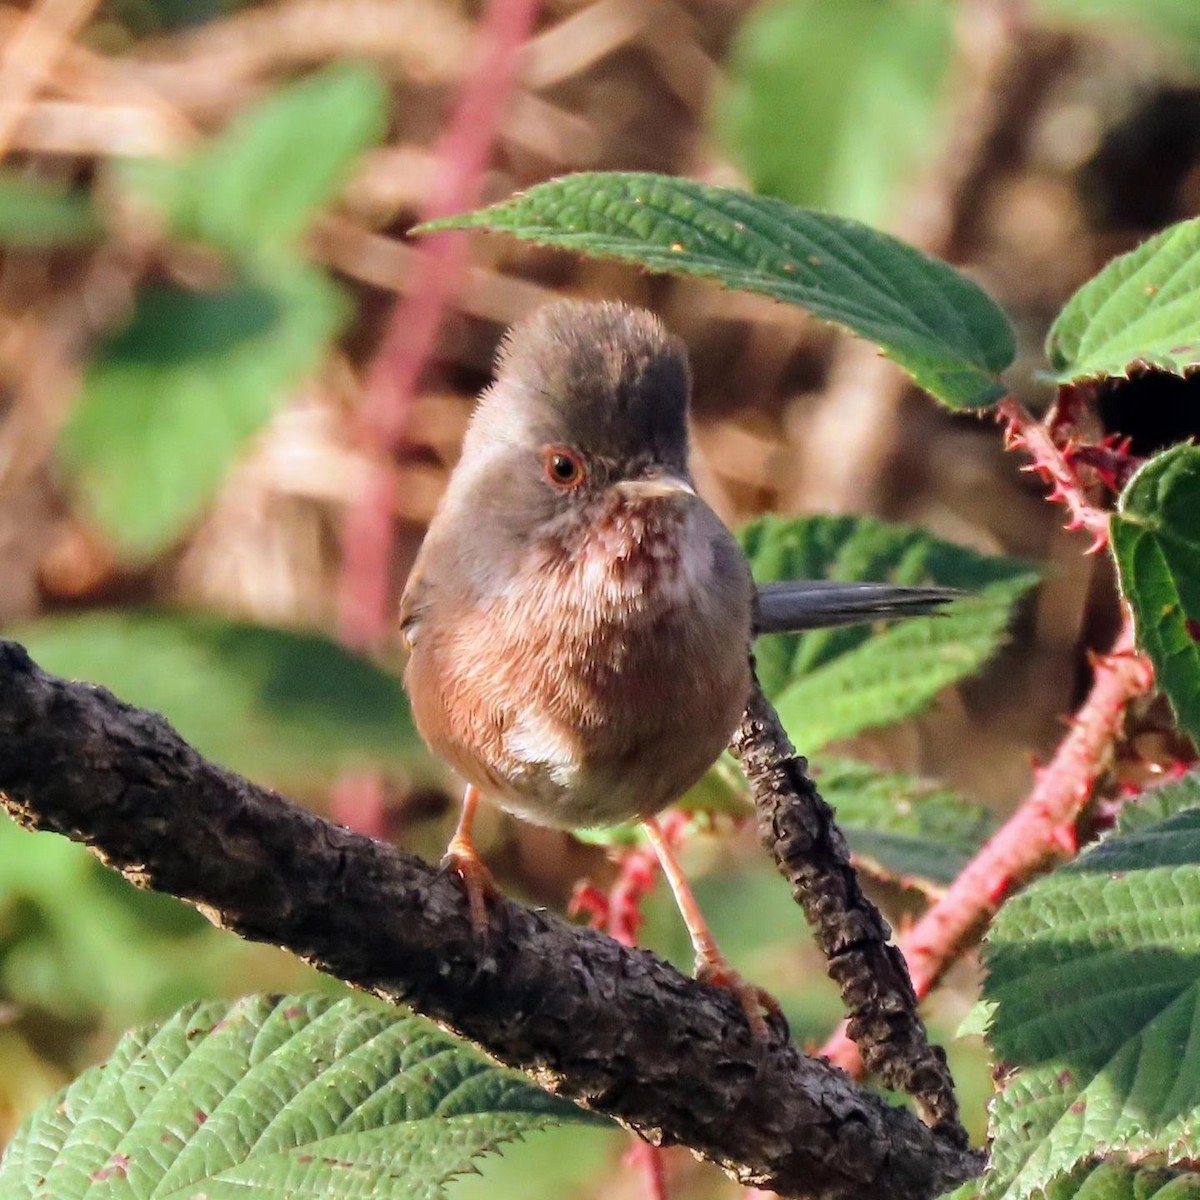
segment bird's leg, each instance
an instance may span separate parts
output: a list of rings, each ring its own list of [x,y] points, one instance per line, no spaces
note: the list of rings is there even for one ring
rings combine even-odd
[[[472,926],[476,935],[482,938],[487,934],[489,925],[488,901],[499,898],[501,893],[490,871],[481,859],[473,841],[472,830],[481,794],[474,785],[468,785],[465,791],[459,821],[441,862],[443,868],[452,870],[460,877],[467,895]]]
[[[698,980],[731,989],[742,1005],[752,1031],[759,1037],[767,1037],[768,1029],[763,1014],[777,1015],[781,1012],[778,1002],[766,991],[747,982],[732,968],[718,947],[698,904],[675,853],[657,821],[651,819],[644,822],[644,828],[675,898],[679,910],[691,938],[696,955],[696,976]]]

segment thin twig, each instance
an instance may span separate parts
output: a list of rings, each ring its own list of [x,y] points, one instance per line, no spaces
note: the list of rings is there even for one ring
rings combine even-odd
[[[890,1106],[827,1064],[804,1056],[776,1028],[766,1041],[751,1034],[740,1004],[730,991],[688,979],[648,952],[623,948],[610,938],[505,900],[494,901],[487,938],[473,934],[462,889],[444,873],[388,845],[354,834],[205,761],[159,717],[122,704],[103,689],[48,677],[14,643],[0,642],[0,800],[11,815],[28,827],[55,831],[85,844],[138,885],[172,893],[201,908],[214,922],[246,937],[287,948],[326,972],[395,1003],[404,1002],[481,1045],[500,1061],[530,1072],[543,1086],[620,1120],[655,1144],[683,1143],[745,1183],[789,1195],[930,1200],[981,1170],[980,1158],[933,1135],[912,1114]]]
[[[1075,824],[1091,797],[1096,783],[1107,768],[1113,746],[1120,734],[1127,705],[1153,688],[1153,671],[1147,659],[1135,653],[1132,623],[1127,615],[1109,654],[1095,659],[1093,688],[1072,722],[1072,728],[1048,764],[1035,770],[1035,787],[1006,824],[995,834],[937,902],[899,940],[917,996],[926,997],[948,967],[969,946],[1011,892],[1045,867],[1057,855],[1075,856],[1076,851]],[[853,1074],[860,1065],[854,1048],[843,1029],[820,1052]]]
[[[730,747],[740,760],[756,804],[760,835],[804,910],[849,1014],[848,1029],[868,1065],[888,1085],[911,1094],[924,1121],[950,1144],[965,1148],[970,1140],[959,1119],[957,1097],[943,1050],[929,1043],[902,955],[890,942],[891,930],[876,907],[863,893],[846,844],[830,808],[807,773],[807,761],[797,755],[775,711],[756,680],[743,721]]]

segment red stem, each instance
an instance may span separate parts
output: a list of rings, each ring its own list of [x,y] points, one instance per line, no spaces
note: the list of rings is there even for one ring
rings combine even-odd
[[[410,291],[396,302],[379,350],[369,369],[360,419],[363,435],[378,453],[373,478],[365,483],[361,497],[347,515],[343,531],[340,631],[343,641],[356,649],[378,645],[386,636],[392,624],[390,574],[396,483],[389,459],[402,447],[416,392],[433,355],[442,319],[466,273],[466,245],[461,234],[435,235],[422,242]],[[500,124],[518,82],[522,48],[531,33],[538,9],[537,0],[489,0],[479,28],[475,66],[465,79],[455,111],[437,152],[438,169],[434,186],[420,216],[424,221],[477,206],[481,198],[483,183]]]
[[[1087,553],[1097,553],[1107,545],[1109,533],[1109,514],[1089,502],[1085,487],[1073,465],[1057,444],[1050,429],[1034,418],[1016,397],[1008,396],[997,407],[998,418],[1006,423],[1006,448],[1026,450],[1034,461],[1023,470],[1036,472],[1051,485],[1050,500],[1064,503],[1071,513],[1070,530],[1087,529],[1094,537]]]
[[[1095,658],[1093,687],[1050,763],[1035,770],[1035,786],[1020,807],[917,923],[899,938],[917,996],[922,999],[996,911],[1009,893],[1044,867],[1055,854],[1076,854],[1075,825],[1107,765],[1111,748],[1119,736],[1127,704],[1153,687],[1153,671],[1148,661],[1135,653],[1132,623],[1127,614],[1109,655]],[[843,1027],[820,1053],[853,1074],[861,1074],[861,1062]]]

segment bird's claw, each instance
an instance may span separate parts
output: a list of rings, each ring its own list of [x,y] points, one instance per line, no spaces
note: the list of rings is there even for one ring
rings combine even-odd
[[[766,990],[748,982],[722,958],[697,960],[695,977],[698,981],[731,990],[742,1006],[751,1030],[757,1039],[766,1040],[769,1035],[768,1018],[782,1018],[782,1010],[778,1001]]]
[[[440,863],[442,871],[451,871],[459,877],[467,897],[472,928],[476,937],[482,939],[487,935],[490,921],[489,903],[500,899],[502,894],[491,873],[472,844],[460,842],[456,839],[451,841]]]

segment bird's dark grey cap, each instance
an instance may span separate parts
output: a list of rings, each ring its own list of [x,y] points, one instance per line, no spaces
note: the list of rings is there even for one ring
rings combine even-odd
[[[571,442],[616,459],[650,453],[664,461],[675,461],[686,448],[690,377],[686,348],[651,312],[614,302],[559,301],[543,307],[511,329],[502,343],[497,358],[497,382],[492,392],[499,399],[506,393],[540,398],[551,421],[569,432]]]

